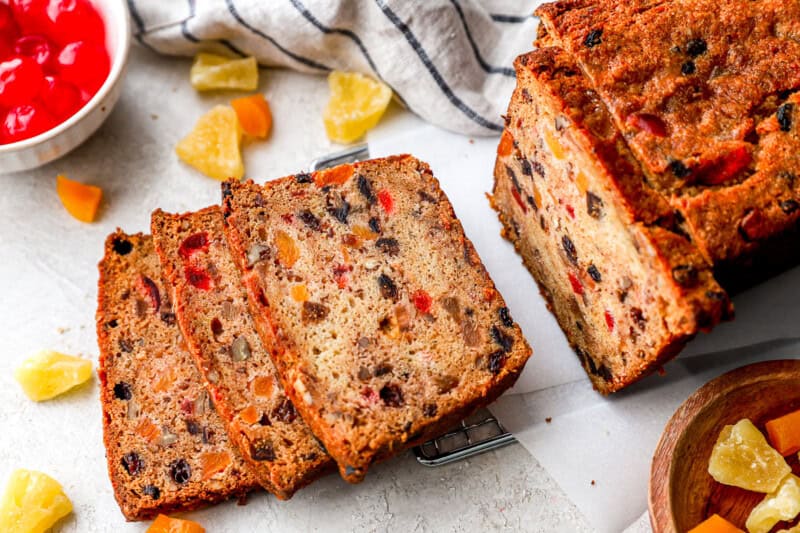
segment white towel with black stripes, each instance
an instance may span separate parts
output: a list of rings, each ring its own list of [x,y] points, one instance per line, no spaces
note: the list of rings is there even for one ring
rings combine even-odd
[[[469,135],[497,135],[502,129],[502,118],[514,86],[513,59],[532,48],[537,22],[531,15],[539,1],[526,0],[128,0],[136,39],[142,45],[163,54],[192,56],[199,51],[212,51],[232,55],[254,55],[262,66],[282,67],[323,74],[333,70],[357,71],[382,80],[392,87],[398,99],[422,118],[440,127]]]

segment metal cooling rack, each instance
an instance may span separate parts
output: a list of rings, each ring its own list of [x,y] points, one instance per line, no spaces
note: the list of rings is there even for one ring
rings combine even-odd
[[[420,464],[430,467],[440,466],[462,460],[482,453],[500,448],[517,441],[514,436],[507,432],[487,409],[483,409],[463,420],[459,425],[443,435],[414,448],[414,452]],[[314,171],[339,165],[369,159],[370,155],[368,144],[360,144],[343,151],[316,159],[311,163],[310,170]]]

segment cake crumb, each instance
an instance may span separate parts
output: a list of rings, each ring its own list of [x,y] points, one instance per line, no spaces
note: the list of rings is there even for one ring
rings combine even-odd
[[[546,424],[547,422],[548,424],[552,422],[552,417],[546,417],[545,420]]]
[[[470,143],[468,144],[474,144],[474,139],[472,139],[470,138],[468,142]]]
[[[596,481],[595,480],[591,480],[591,485],[594,486],[596,485]]]
[[[69,327],[57,327],[56,330],[58,334],[62,335],[71,330],[70,329]]]
[[[156,120],[158,120],[159,116],[156,114],[152,114],[151,113],[150,118],[155,121]]]

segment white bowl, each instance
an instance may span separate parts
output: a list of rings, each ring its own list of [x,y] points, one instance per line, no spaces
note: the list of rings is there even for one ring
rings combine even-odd
[[[35,168],[52,161],[66,154],[78,146],[97,130],[111,112],[119,97],[127,64],[131,32],[129,15],[126,0],[91,0],[103,18],[106,30],[106,46],[111,56],[111,66],[109,75],[97,93],[77,112],[67,120],[53,128],[32,138],[8,144],[0,144],[0,173],[7,173]]]

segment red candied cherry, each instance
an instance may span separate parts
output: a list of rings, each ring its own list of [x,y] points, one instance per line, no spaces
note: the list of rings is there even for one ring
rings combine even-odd
[[[10,107],[30,102],[38,95],[43,83],[43,73],[41,67],[31,58],[19,56],[15,56],[0,63],[0,107]]]
[[[11,0],[10,5],[15,19],[18,24],[25,33],[40,33],[46,31],[49,27],[46,11],[47,5],[47,0]]]
[[[97,45],[84,41],[77,41],[67,45],[62,49],[57,58],[58,71],[65,80],[93,94],[99,89],[109,74],[109,59],[105,49]]]
[[[4,60],[13,54],[13,44],[7,41],[2,37],[0,37],[0,61]]]
[[[46,14],[51,30],[50,38],[59,44],[63,45],[80,40],[88,41],[103,46],[105,42],[105,31],[102,19],[91,3],[86,0],[48,0],[46,7]]]
[[[29,57],[33,59],[44,69],[49,67],[53,58],[53,47],[44,35],[26,35],[17,39],[14,43],[14,51],[17,55]]]
[[[0,49],[2,49],[3,44],[10,45],[20,34],[19,28],[15,20],[11,7],[4,3],[0,0]]]
[[[5,142],[15,142],[35,136],[46,131],[55,126],[57,122],[47,111],[42,104],[36,103],[19,105],[10,109],[6,114],[0,127],[0,134],[4,139]]]
[[[59,120],[64,120],[70,117],[81,108],[85,101],[77,87],[70,83],[58,77],[52,76],[44,76],[44,84],[41,93],[41,99],[49,112]]]

